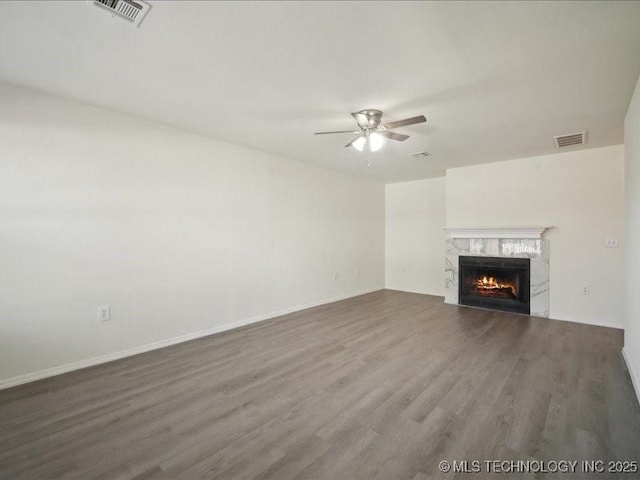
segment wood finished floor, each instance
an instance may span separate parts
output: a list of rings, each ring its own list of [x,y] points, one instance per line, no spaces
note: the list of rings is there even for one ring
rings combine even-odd
[[[92,368],[0,392],[0,476],[1,480],[34,479],[114,480],[271,479],[395,479],[461,478],[437,472],[439,460],[506,459],[563,459],[640,460],[640,411],[621,356],[622,332],[618,330],[444,305],[440,298],[392,291],[380,291]],[[502,475],[493,478],[563,478],[559,475]],[[568,475],[564,478],[610,478],[604,475]],[[486,478],[486,474],[474,474],[467,478]],[[639,474],[614,478],[639,478]]]

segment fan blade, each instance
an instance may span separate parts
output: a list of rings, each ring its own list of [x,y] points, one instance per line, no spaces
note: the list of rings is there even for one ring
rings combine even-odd
[[[315,132],[314,135],[334,134],[347,133],[354,134],[358,134],[362,132],[358,131],[350,131],[352,130],[346,131],[337,131],[319,132]]]
[[[378,133],[382,136],[392,140],[399,141],[404,141],[410,137],[407,135],[392,132],[388,131],[380,131],[376,133]]]
[[[362,138],[362,136],[357,136],[359,137],[354,138],[352,141],[345,145],[345,147],[349,147],[352,146],[353,143],[360,138]],[[359,131],[358,133],[360,133]]]
[[[355,118],[357,122],[360,127],[369,127],[370,125],[369,118],[364,114],[360,112],[351,113],[351,115]]]
[[[427,121],[425,117],[421,115],[422,116],[417,116],[397,121],[384,124],[382,126],[388,129],[392,129],[404,126],[416,124],[423,123]]]

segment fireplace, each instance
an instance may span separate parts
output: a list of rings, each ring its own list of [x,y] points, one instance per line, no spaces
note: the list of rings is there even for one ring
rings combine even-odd
[[[530,314],[530,258],[487,257],[477,256],[459,256],[459,304],[526,314]]]

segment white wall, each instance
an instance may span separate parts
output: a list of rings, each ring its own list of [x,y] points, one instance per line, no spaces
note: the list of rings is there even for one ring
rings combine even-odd
[[[640,242],[640,79],[639,79],[625,119],[626,187],[626,209],[627,229],[625,258],[626,276],[625,354],[637,392],[640,398],[640,256],[638,249]]]
[[[0,381],[54,367],[131,349],[154,342],[269,315],[276,312],[384,287],[384,189],[383,185],[134,118],[13,87],[0,85],[0,332]],[[112,305],[112,322],[99,323],[95,314],[99,305]]]
[[[507,226],[550,225],[554,228],[547,233],[550,243],[550,318],[617,327],[623,327],[623,297],[624,285],[622,248],[607,248],[604,243],[606,237],[615,237],[622,247],[624,228],[624,146],[617,146],[583,150],[448,170],[446,178],[446,223],[448,227],[477,226]],[[591,295],[583,295],[584,284],[591,286]]]
[[[386,288],[390,289],[444,296],[444,277],[445,235],[443,229],[445,225],[445,177],[424,180],[389,184],[385,188],[386,215],[385,244],[385,280]]]

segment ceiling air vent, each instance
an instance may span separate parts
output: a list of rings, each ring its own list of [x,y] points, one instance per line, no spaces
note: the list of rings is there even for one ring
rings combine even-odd
[[[411,157],[419,159],[423,159],[428,157],[431,155],[430,153],[426,151],[421,151],[423,152],[419,152],[411,154],[410,155]]]
[[[136,26],[139,26],[147,12],[151,8],[149,4],[136,0],[89,0],[87,1],[108,11],[118,17],[127,20]]]
[[[571,146],[580,145],[586,143],[586,138],[587,132],[582,132],[578,133],[570,134],[559,136],[554,137],[556,145],[559,148],[567,147]]]

